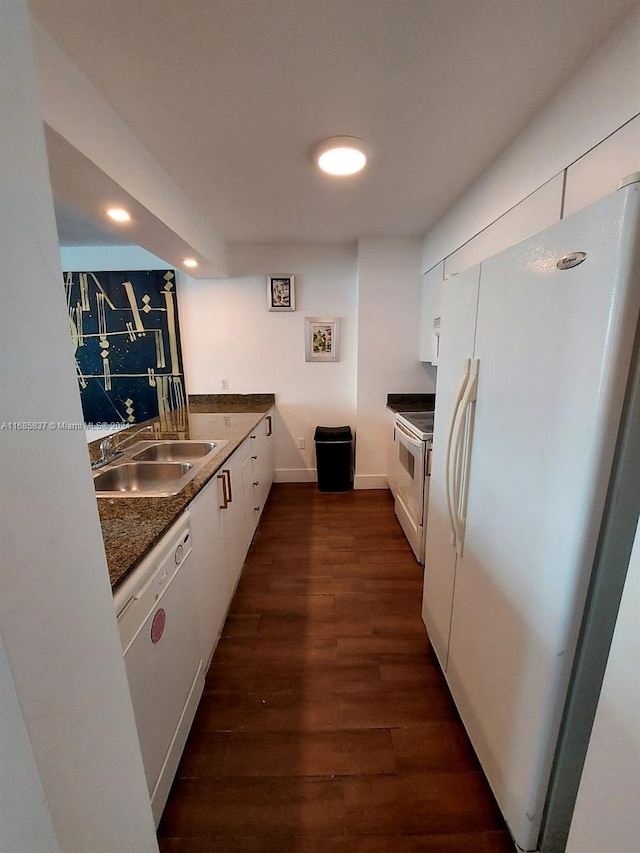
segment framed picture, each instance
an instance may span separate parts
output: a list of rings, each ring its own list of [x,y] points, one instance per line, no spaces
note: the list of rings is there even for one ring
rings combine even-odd
[[[322,362],[339,361],[339,318],[305,317],[305,360],[309,362]]]
[[[295,300],[294,275],[267,275],[267,299],[269,311],[295,311]]]

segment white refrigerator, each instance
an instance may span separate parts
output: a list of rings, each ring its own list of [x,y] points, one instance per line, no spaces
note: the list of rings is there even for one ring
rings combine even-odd
[[[441,330],[424,579],[423,618],[465,726],[514,839],[522,850],[536,850],[544,806],[602,518],[632,355],[640,305],[640,184],[635,183],[445,282]]]

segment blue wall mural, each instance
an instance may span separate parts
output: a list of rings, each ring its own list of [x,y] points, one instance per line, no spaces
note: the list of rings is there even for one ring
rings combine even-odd
[[[64,272],[64,282],[84,416],[86,423],[137,423],[157,416],[186,404],[175,286],[175,272],[171,270],[143,271]]]

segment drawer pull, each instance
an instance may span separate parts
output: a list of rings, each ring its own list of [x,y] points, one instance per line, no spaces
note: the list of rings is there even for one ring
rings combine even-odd
[[[223,504],[218,507],[221,509],[226,509],[228,506],[229,500],[228,500],[226,484],[226,477],[222,474],[217,475],[217,479],[222,481],[223,500]]]
[[[229,469],[223,469],[223,474],[226,475],[227,479],[228,498],[228,502],[231,503],[233,499],[232,494],[231,473]]]

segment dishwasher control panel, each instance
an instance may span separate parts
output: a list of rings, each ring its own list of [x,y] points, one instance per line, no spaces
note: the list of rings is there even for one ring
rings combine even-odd
[[[125,654],[136,638],[154,609],[160,605],[164,595],[191,552],[191,539],[188,512],[183,515],[116,591],[114,600],[123,650]],[[163,617],[158,617],[153,642],[159,641],[162,631],[158,628]]]

